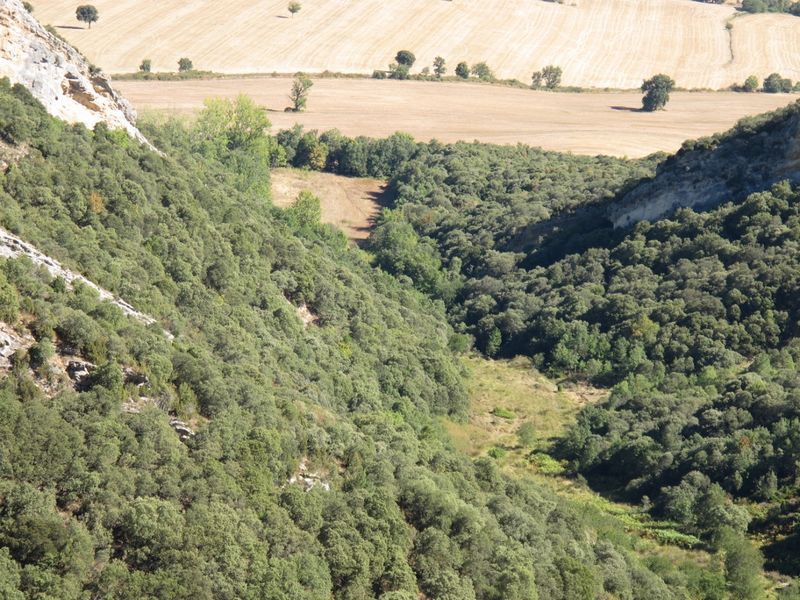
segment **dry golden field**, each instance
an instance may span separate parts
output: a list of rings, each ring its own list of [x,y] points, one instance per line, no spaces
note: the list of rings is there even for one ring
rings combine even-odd
[[[245,93],[270,109],[269,117],[275,129],[285,129],[299,122],[309,129],[326,130],[336,128],[347,136],[365,135],[379,138],[402,130],[421,140],[437,139],[444,142],[477,140],[503,144],[524,143],[552,150],[637,157],[656,151],[676,151],[683,141],[728,129],[741,117],[778,108],[796,99],[797,95],[711,92],[674,93],[666,111],[644,113],[633,110],[642,105],[639,93],[553,93],[476,84],[397,81],[318,79],[311,89],[307,113],[285,113],[291,78],[253,78],[170,82],[121,81],[114,85],[140,110],[154,109],[189,114],[200,108],[205,98]]]
[[[714,5],[688,0],[564,0],[563,4],[538,0],[407,0],[399,3],[380,0],[311,0],[302,2],[302,10],[290,19],[286,0],[157,0],[94,0],[101,18],[87,31],[75,20],[75,0],[32,0],[36,15],[43,23],[53,25],[99,66],[112,73],[135,71],[143,58],[152,58],[154,71],[174,71],[179,57],[191,57],[196,68],[224,73],[307,72],[333,71],[366,73],[385,68],[398,49],[409,49],[419,57],[415,70],[431,64],[436,54],[445,57],[451,72],[458,61],[486,61],[500,77],[529,81],[532,72],[550,63],[564,67],[564,84],[588,87],[634,88],[653,73],[666,72],[682,87],[720,89],[754,74],[762,77],[775,70],[792,79],[800,79],[800,18],[787,15],[738,15],[731,5]]]
[[[278,207],[287,207],[294,203],[300,193],[305,190],[310,191],[320,199],[322,214],[322,221],[336,226],[343,231],[348,238],[356,241],[366,239],[380,208],[386,182],[378,179],[344,177],[328,173],[282,168],[271,171],[272,202]]]

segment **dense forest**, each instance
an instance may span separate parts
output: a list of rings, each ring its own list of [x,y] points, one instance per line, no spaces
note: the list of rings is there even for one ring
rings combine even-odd
[[[86,286],[71,286],[24,258],[0,260],[0,319],[33,341],[12,357],[10,371],[0,382],[0,589],[4,598],[235,598],[450,599],[717,598],[758,580],[758,557],[740,535],[726,528],[716,542],[724,558],[707,564],[673,561],[637,553],[637,542],[614,521],[581,509],[536,483],[503,475],[489,457],[473,460],[453,450],[436,417],[462,418],[466,411],[464,374],[455,353],[469,338],[448,325],[443,287],[430,297],[372,263],[371,255],[347,243],[341,233],[319,223],[319,202],[308,193],[285,212],[269,203],[269,165],[290,159],[287,149],[269,135],[265,115],[246,100],[212,102],[191,128],[174,121],[141,125],[162,155],[98,124],[94,131],[53,120],[23,87],[0,83],[0,135],[7,168],[0,175],[0,224],[158,319],[150,327],[128,318]],[[630,174],[643,175],[648,167],[609,160],[565,159],[564,175],[607,163],[615,170],[606,183],[575,183],[575,204],[599,201]],[[383,149],[363,167],[396,172],[421,149],[401,136],[372,146]],[[59,379],[62,362],[71,356],[95,365],[78,390]],[[187,422],[196,435],[179,437],[169,423],[174,416]],[[455,294],[462,285],[460,269],[447,268]],[[434,255],[435,243],[417,241]],[[382,166],[374,160],[395,154]]]
[[[389,175],[392,197],[368,243],[377,265],[445,305],[452,325],[488,356],[528,355],[536,366],[554,376],[612,387],[610,400],[586,408],[555,452],[601,489],[642,505],[655,516],[679,523],[685,530],[711,541],[727,530],[743,532],[781,521],[780,542],[765,548],[771,566],[800,574],[800,539],[795,532],[800,458],[800,381],[797,377],[800,272],[796,250],[800,244],[800,192],[788,182],[768,183],[792,175],[793,138],[800,106],[795,104],[769,115],[744,120],[729,132],[686,144],[675,157],[654,156],[639,161],[559,155],[525,147],[495,147],[478,144],[418,144],[395,169],[365,173]],[[613,229],[607,215],[636,188],[639,201],[666,185],[683,190],[682,181],[702,182],[704,175],[717,195],[722,184],[728,202],[703,212],[684,208],[656,223],[642,222],[628,229]],[[320,135],[295,131],[278,137],[293,165],[314,167],[293,148],[322,146],[320,167],[336,172],[355,149],[380,155],[383,151],[371,140],[342,140],[335,132]]]

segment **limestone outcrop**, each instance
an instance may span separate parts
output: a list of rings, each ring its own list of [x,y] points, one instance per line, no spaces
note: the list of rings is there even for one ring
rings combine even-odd
[[[113,129],[124,129],[132,136],[147,144],[147,141],[135,125],[136,114],[131,105],[112,88],[110,81],[104,74],[94,67],[74,48],[48,31],[23,6],[21,0],[0,0],[0,77],[8,77],[12,83],[24,85],[46,108],[51,115],[72,123],[82,123],[92,129],[98,122],[103,122]]]
[[[749,118],[742,121],[730,132],[686,143],[679,152],[662,163],[654,177],[635,186],[618,201],[609,206],[606,217],[617,227],[631,226],[642,220],[654,221],[667,216],[679,208],[708,209],[729,201],[740,201],[752,193],[766,190],[779,181],[785,180],[800,184],[800,102],[796,102],[776,113]]]

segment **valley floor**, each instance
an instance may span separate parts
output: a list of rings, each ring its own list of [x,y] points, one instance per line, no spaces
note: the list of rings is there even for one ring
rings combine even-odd
[[[463,140],[507,144],[523,143],[552,150],[592,155],[599,154],[638,157],[658,151],[675,152],[684,140],[708,135],[729,129],[739,118],[776,109],[796,99],[795,95],[712,92],[675,92],[666,110],[655,113],[638,112],[642,95],[632,92],[594,93],[553,93],[478,84],[334,79],[317,79],[311,89],[307,113],[286,112],[291,78],[244,78],[235,79],[176,81],[119,81],[114,86],[141,111],[151,109],[189,114],[200,108],[205,98],[246,94],[270,109],[269,117],[275,129],[289,128],[296,123],[318,130],[339,129],[344,135],[380,137],[402,130],[421,140],[437,139],[443,142]]]

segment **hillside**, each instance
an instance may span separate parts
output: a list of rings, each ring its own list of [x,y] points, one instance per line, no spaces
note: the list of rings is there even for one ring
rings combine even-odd
[[[522,145],[422,142],[405,133],[377,139],[293,128],[272,134],[267,112],[247,96],[209,100],[195,118],[140,118],[138,130],[60,120],[24,85],[1,78],[0,88],[0,596],[10,599],[301,600],[792,600],[798,592],[789,575],[800,571],[791,556],[775,559],[798,544],[800,300],[800,191],[775,176],[793,171],[797,106],[743,123],[728,134],[686,145],[680,155],[628,159],[555,153]],[[715,177],[725,181],[731,202],[613,230],[607,210],[638,188],[644,202],[660,188],[716,187]],[[388,181],[371,235],[358,247],[334,226],[337,191],[375,194],[377,181]],[[783,574],[767,574],[752,535],[757,526],[771,566]]]
[[[796,143],[798,104],[744,121],[726,133],[687,143],[677,155],[636,161],[563,155],[519,146],[405,144],[402,161],[388,172],[392,197],[368,242],[377,265],[446,305],[452,326],[473,339],[476,347],[490,357],[526,356],[546,374],[610,388],[609,399],[584,408],[557,446],[556,455],[607,495],[642,505],[651,515],[711,544],[737,534],[756,533],[772,568],[797,576],[798,516],[798,361],[800,205]],[[349,174],[371,174],[372,161],[400,142],[348,140],[334,134],[277,137],[296,167],[317,143],[328,149],[326,169]],[[630,209],[630,197],[642,206],[653,203],[653,221],[612,229],[608,209]],[[476,432],[473,445],[464,443],[466,428],[453,428],[457,441],[472,451],[486,449],[486,433]],[[695,207],[659,214],[665,197],[686,198]],[[507,408],[499,403],[489,434],[506,441],[511,431],[497,428]],[[756,585],[737,597],[760,598]],[[355,164],[365,152],[370,159]]]
[[[418,68],[431,65],[437,54],[447,59],[451,73],[458,61],[487,62],[499,76],[529,82],[532,72],[550,63],[564,68],[564,84],[588,87],[637,88],[646,77],[658,72],[668,73],[683,87],[721,89],[754,74],[762,78],[775,70],[792,79],[800,79],[800,57],[795,50],[800,42],[800,21],[789,15],[734,16],[734,7],[682,0],[573,0],[562,4],[537,0],[490,0],[482,2],[412,0],[402,3],[361,0],[356,7],[340,0],[321,0],[304,4],[300,12],[290,19],[284,1],[253,2],[230,0],[223,3],[166,1],[155,2],[96,0],[101,19],[89,30],[81,29],[75,19],[75,4],[66,0],[38,0],[33,3],[39,19],[54,26],[99,65],[111,73],[134,72],[144,57],[152,59],[155,71],[174,71],[179,57],[190,57],[197,68],[225,73],[308,72],[334,71],[366,74],[386,67],[399,49],[407,48],[418,56]],[[730,33],[725,29],[729,20],[734,25]]]
[[[784,179],[792,183],[800,182],[800,103],[795,103],[780,111],[743,120],[731,131],[703,139],[686,142],[680,151],[660,165],[654,177],[638,185],[608,208],[608,216],[616,227],[630,226],[642,220],[656,221],[680,208],[708,209],[726,201],[742,198],[750,193],[764,190]]]
[[[719,565],[650,561],[621,526],[529,480],[508,478],[487,457],[473,460],[454,450],[438,418],[462,419],[468,410],[463,371],[453,350],[464,341],[446,324],[443,307],[371,265],[367,255],[348,244],[341,233],[319,222],[320,204],[310,196],[284,210],[270,205],[268,165],[288,151],[267,134],[263,113],[246,100],[213,103],[190,130],[175,121],[141,126],[161,154],[101,124],[92,131],[54,120],[23,87],[0,84],[0,120],[7,143],[19,150],[0,178],[0,225],[158,319],[151,326],[129,318],[87,286],[70,287],[24,258],[0,259],[1,339],[21,340],[0,383],[0,588],[6,598],[194,598],[358,599],[407,600],[418,598],[511,600],[579,598],[613,593],[632,600],[697,596],[729,585]],[[370,168],[395,170],[414,142],[400,136],[371,144]],[[80,362],[80,385],[61,376],[65,360]],[[29,125],[24,131],[7,126],[21,117]],[[168,340],[159,324],[176,335]]]

